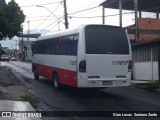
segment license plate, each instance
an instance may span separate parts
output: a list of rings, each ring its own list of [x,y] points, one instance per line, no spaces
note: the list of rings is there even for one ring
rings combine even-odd
[[[112,85],[114,83],[111,81],[102,81],[102,85]]]

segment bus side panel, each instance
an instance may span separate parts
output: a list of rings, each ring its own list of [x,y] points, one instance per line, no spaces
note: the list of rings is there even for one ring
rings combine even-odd
[[[39,74],[39,75],[44,77],[50,80],[52,80],[53,73],[56,72],[57,72],[59,77],[59,81],[61,84],[75,87],[79,86],[77,84],[77,75],[76,71],[73,71],[60,68],[49,66],[44,65],[40,64],[34,64],[36,68],[36,73]]]
[[[59,75],[59,80],[61,84],[69,86],[75,87],[79,86],[77,84],[77,75],[76,71],[72,71],[63,69],[59,69],[57,70]]]
[[[53,67],[48,66],[40,64],[35,64],[36,69],[36,73],[39,75],[44,77],[50,80],[52,79],[52,71],[54,70]]]

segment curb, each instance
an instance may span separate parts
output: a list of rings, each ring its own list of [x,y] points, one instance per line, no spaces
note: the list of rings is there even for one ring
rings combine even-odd
[[[142,89],[153,92],[160,94],[160,89],[153,89],[155,90],[151,89],[148,89],[144,86],[148,83],[142,84],[143,83],[139,84],[138,83],[136,84],[131,84],[131,86]]]

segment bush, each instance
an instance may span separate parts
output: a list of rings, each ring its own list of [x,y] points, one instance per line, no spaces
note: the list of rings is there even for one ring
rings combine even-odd
[[[160,89],[160,82],[153,82],[155,83],[150,83],[146,84],[146,88],[150,90]]]

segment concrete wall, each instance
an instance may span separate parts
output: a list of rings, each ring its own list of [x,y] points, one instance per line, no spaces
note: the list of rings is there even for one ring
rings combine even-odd
[[[158,64],[158,62],[156,61],[154,62],[134,62],[133,67],[133,79],[138,80],[159,80]]]

